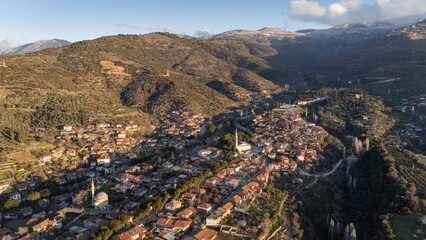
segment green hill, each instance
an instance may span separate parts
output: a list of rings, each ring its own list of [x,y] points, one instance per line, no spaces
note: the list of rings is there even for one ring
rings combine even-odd
[[[7,67],[0,66],[0,108],[5,108],[0,111],[0,136],[3,140],[0,148],[6,149],[19,139],[11,139],[10,133],[14,132],[13,136],[27,134],[38,127],[52,127],[64,124],[86,124],[90,117],[104,116],[119,120],[131,119],[141,124],[151,123],[159,116],[172,109],[213,115],[222,112],[227,108],[246,103],[241,96],[268,90],[273,93],[281,90],[274,82],[282,81],[277,72],[268,65],[264,58],[276,54],[275,49],[259,44],[242,40],[206,40],[163,33],[154,33],[143,35],[123,35],[104,37],[95,40],[78,42],[62,48],[48,49],[25,55],[13,54],[3,55]]]

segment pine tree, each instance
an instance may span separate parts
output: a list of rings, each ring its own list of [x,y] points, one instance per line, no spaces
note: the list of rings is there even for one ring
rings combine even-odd
[[[368,136],[365,141],[365,147],[366,151],[369,151],[370,143]]]

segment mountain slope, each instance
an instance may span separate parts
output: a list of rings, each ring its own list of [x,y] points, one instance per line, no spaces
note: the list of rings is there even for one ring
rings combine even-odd
[[[17,53],[23,54],[28,53],[30,53],[38,51],[49,48],[56,48],[69,45],[72,43],[65,40],[55,39],[51,39],[53,40],[42,40],[27,44],[14,48],[3,51],[0,51],[0,54]]]
[[[276,68],[292,72],[306,71],[321,66],[324,62],[333,58],[376,37],[386,34],[394,30],[413,24],[426,18],[426,13],[413,16],[379,21],[374,20],[341,25],[336,26],[328,29],[316,30],[311,29],[295,32],[291,32],[278,29],[265,28],[257,31],[237,30],[230,31],[209,37],[209,39],[242,39],[254,41],[275,48],[278,53],[267,58],[270,64]]]
[[[0,111],[0,135],[10,141],[18,141],[14,136],[21,131],[29,131],[37,127],[50,127],[65,124],[86,124],[89,118],[104,116],[115,119],[131,119],[142,124],[147,124],[172,110],[195,112],[211,115],[223,112],[230,107],[248,103],[244,96],[251,94],[258,94],[265,90],[272,92],[280,91],[280,87],[271,81],[283,80],[262,58],[275,54],[275,49],[251,42],[241,41],[206,40],[161,33],[142,35],[124,35],[104,37],[95,40],[78,42],[62,48],[48,49],[24,55],[8,54],[3,56],[7,63],[6,67],[0,66],[0,106],[7,109]]]
[[[425,86],[426,82],[424,77],[426,73],[426,20],[418,23],[392,32],[374,39],[359,47],[352,49],[330,61],[324,68],[324,75],[327,76],[327,82],[334,79],[335,83],[339,84],[337,77],[344,78],[347,80],[356,81],[359,79],[361,84],[368,84],[373,88],[375,83],[379,88],[384,86],[378,83],[380,79],[391,79],[392,88],[400,88],[421,94],[426,92]],[[345,84],[341,81],[340,84]]]
[[[305,36],[305,33],[292,32],[274,28],[267,28],[267,27],[257,31],[243,30],[233,30],[218,34],[206,37],[208,39],[229,39],[233,38],[236,39],[246,39],[254,41],[271,46],[275,45],[285,38],[292,39],[299,37]]]

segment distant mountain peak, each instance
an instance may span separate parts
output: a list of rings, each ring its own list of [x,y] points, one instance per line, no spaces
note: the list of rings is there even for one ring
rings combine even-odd
[[[0,54],[17,53],[22,54],[36,52],[44,49],[51,48],[56,48],[69,45],[72,43],[70,42],[65,40],[57,39],[52,39],[50,40],[41,40],[31,43],[26,44],[21,46],[3,51],[0,51]]]
[[[209,36],[208,39],[216,39],[237,38],[250,39],[256,41],[260,43],[266,43],[272,41],[279,41],[285,38],[293,38],[297,36],[303,36],[303,33],[293,32],[288,31],[276,28],[266,27],[256,31],[250,30],[241,30],[243,29],[233,30],[229,31],[215,35]]]
[[[401,17],[396,18],[384,19],[366,19],[366,20],[349,23],[337,25],[331,28],[332,29],[347,29],[355,27],[381,28],[386,29],[390,29],[394,30],[395,29],[405,27],[414,24],[423,20],[426,19],[426,13],[421,13],[423,14],[419,14]]]

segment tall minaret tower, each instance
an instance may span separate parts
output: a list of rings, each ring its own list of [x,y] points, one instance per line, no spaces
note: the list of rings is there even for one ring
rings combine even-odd
[[[95,190],[93,176],[92,178],[91,187],[92,201],[92,208],[94,205],[94,198]]]
[[[235,139],[236,149],[238,148],[238,132],[236,127],[236,135]]]

